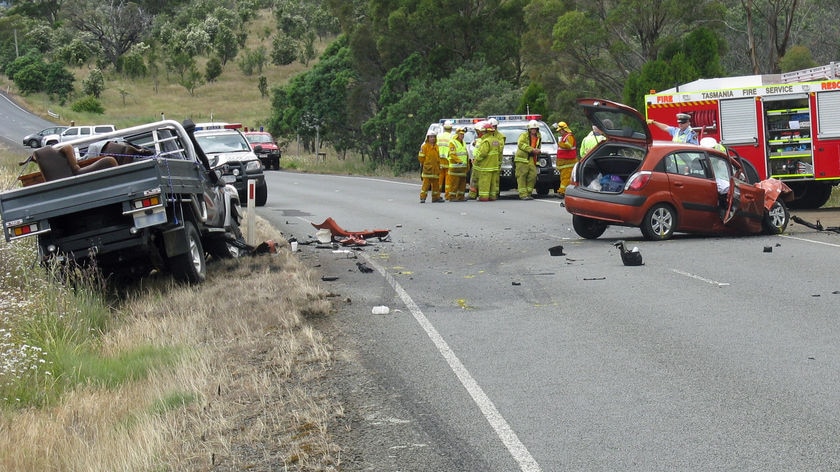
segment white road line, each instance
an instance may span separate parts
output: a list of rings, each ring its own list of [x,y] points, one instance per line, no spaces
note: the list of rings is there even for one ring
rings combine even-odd
[[[695,274],[690,273],[676,269],[671,269],[671,271],[681,275],[702,281],[712,285],[721,286],[728,286],[731,284],[724,282],[720,282],[705,278]]]
[[[491,401],[435,328],[408,294],[394,278],[381,266],[372,260],[365,254],[361,254],[368,264],[373,267],[383,276],[396,292],[435,345],[452,370],[461,382],[505,446],[524,472],[540,472],[541,468]]]
[[[791,236],[787,235],[777,235],[780,237],[807,242],[835,247],[840,247],[840,244],[837,244],[819,241],[804,238]]]

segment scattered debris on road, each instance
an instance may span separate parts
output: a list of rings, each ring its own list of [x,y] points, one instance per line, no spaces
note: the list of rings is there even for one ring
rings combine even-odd
[[[559,245],[549,248],[550,255],[553,256],[562,256],[567,255],[563,252],[563,248],[564,249],[562,245]]]
[[[628,250],[625,246],[623,240],[615,243],[613,245],[619,248],[622,261],[625,266],[637,266],[644,265],[642,257],[637,247],[635,247],[631,250]]]
[[[376,306],[372,308],[372,314],[377,315],[386,315],[390,313],[390,310],[388,306],[380,305],[382,306]]]
[[[840,233],[840,226],[828,227],[823,227],[819,219],[814,223],[809,222],[800,217],[794,215],[790,218],[795,222],[801,224],[809,228],[814,229],[820,231],[831,231]]]

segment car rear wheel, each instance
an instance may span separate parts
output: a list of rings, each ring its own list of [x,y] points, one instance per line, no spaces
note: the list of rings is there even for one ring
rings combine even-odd
[[[762,223],[763,229],[765,234],[775,235],[784,232],[790,220],[790,215],[784,202],[777,199],[765,215]]]
[[[661,203],[652,207],[647,213],[641,224],[640,228],[645,238],[649,240],[665,240],[669,239],[673,236],[677,222],[677,216],[675,210],[668,204]]]
[[[605,222],[577,215],[573,215],[572,220],[574,231],[580,236],[586,239],[596,239],[604,233],[608,225]]]

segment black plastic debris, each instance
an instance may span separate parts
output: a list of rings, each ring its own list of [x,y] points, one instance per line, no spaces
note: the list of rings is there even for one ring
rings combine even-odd
[[[622,261],[625,266],[638,266],[643,265],[643,260],[641,255],[637,247],[635,247],[631,250],[629,250],[625,247],[625,243],[623,240],[615,243],[613,245],[619,248]]]
[[[356,262],[356,264],[360,272],[364,273],[368,273],[373,272],[373,269],[366,265],[365,263],[361,262]]]
[[[551,256],[560,256],[567,255],[563,252],[563,248],[564,249],[562,245],[559,245],[549,248],[549,252]]]

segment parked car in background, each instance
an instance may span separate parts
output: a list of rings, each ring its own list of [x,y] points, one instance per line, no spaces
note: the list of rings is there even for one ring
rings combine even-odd
[[[73,126],[67,127],[59,133],[44,136],[43,141],[43,145],[50,145],[82,138],[86,138],[92,135],[103,134],[116,131],[116,126],[108,124],[110,125],[89,125]]]
[[[565,208],[572,216],[573,227],[577,234],[586,239],[595,239],[601,236],[609,225],[638,227],[647,240],[667,240],[677,232],[711,234],[778,234],[786,230],[790,217],[783,200],[793,196],[789,187],[777,179],[758,180],[755,169],[749,169],[749,162],[720,151],[691,144],[652,140],[651,132],[641,114],[633,108],[605,100],[587,98],[578,100],[586,115],[607,137],[575,165],[570,183],[565,192]]]
[[[256,185],[254,198],[256,206],[264,206],[267,201],[267,186],[264,175],[263,165],[252,149],[250,144],[241,131],[242,125],[238,123],[224,123],[213,122],[196,124],[194,136],[198,144],[206,155],[212,168],[221,172],[223,179],[233,185],[237,190],[243,204],[247,204],[247,194],[248,180],[256,180]]]
[[[44,137],[50,135],[58,135],[69,127],[65,126],[52,126],[44,129],[36,133],[33,133],[23,137],[23,145],[33,148],[38,148],[44,146]]]
[[[270,133],[263,131],[257,131],[251,130],[243,133],[250,144],[253,151],[268,170],[273,169],[280,170],[281,151],[276,142]]]

